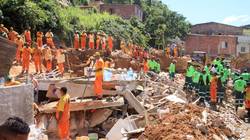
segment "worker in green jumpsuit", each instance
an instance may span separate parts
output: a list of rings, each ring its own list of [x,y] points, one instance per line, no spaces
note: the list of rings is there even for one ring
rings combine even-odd
[[[176,64],[175,66],[176,62],[177,61],[174,61],[170,64],[169,69],[169,76],[172,81],[174,81],[176,69]]]

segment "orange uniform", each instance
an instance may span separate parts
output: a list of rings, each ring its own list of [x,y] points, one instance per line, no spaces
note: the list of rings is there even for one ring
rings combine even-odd
[[[169,57],[170,57],[170,51],[171,53],[170,48],[171,47],[167,47],[166,50],[166,56]]]
[[[96,37],[96,49],[99,50],[101,39],[101,38],[98,34]]]
[[[79,49],[79,37],[78,33],[75,33],[74,36],[74,47],[75,49]]]
[[[29,66],[31,53],[31,49],[29,47],[27,48],[23,48],[22,53],[22,60],[23,66],[22,64],[23,71],[24,71],[28,72],[29,70]]]
[[[89,47],[90,49],[94,49],[94,35],[93,34],[89,34]]]
[[[82,33],[81,38],[81,48],[84,49],[86,48],[86,42],[87,34],[86,33]]]
[[[38,31],[36,35],[37,37],[37,45],[38,47],[42,47],[43,45],[43,38],[42,40],[43,36],[43,32]]]
[[[174,49],[174,57],[178,57],[178,48],[176,46]]]
[[[113,49],[113,39],[110,35],[108,38],[108,45],[111,52]]]
[[[143,65],[143,69],[146,74],[149,70],[148,62],[146,61],[144,61]]]
[[[21,38],[19,39],[17,39],[16,42],[17,46],[16,57],[17,62],[20,62],[21,60],[21,52],[23,48],[24,42]]]
[[[104,37],[103,36],[101,41],[102,43],[102,50],[106,50],[106,38]]]
[[[211,102],[216,103],[217,101],[217,84],[218,78],[216,77],[212,77],[210,87],[210,98]]]
[[[18,33],[14,31],[10,31],[8,35],[9,39],[10,40],[14,42],[18,39],[17,38]]]
[[[47,45],[53,48],[54,47],[53,36],[54,36],[52,32],[48,32],[45,34],[46,40]]]
[[[33,57],[35,66],[36,72],[42,72],[42,65],[41,61],[42,57],[42,50],[39,48],[35,48],[33,53]]]
[[[96,60],[95,68],[96,70],[101,69],[102,69],[101,71],[97,71],[95,75],[95,79],[96,78],[94,83],[94,87],[95,95],[98,96],[102,96],[103,88],[102,90],[103,77],[103,73],[104,63],[102,59],[98,59],[100,60]]]
[[[25,30],[24,34],[26,43],[30,46],[31,46],[31,41],[32,43],[31,36],[31,32],[29,30]]]
[[[52,70],[52,52],[50,48],[48,48],[50,47],[46,48],[45,52],[45,56],[44,57],[46,62],[46,66],[47,72],[53,71]]]
[[[65,73],[64,72],[64,68],[65,56],[63,53],[63,50],[62,49],[58,49],[56,53],[56,56],[58,68],[61,74]]]
[[[250,109],[250,86],[248,86],[245,91],[246,92],[245,99],[245,107],[246,109]]]
[[[58,121],[58,134],[61,140],[65,140],[69,139],[70,133],[70,98],[69,94],[65,94],[67,95],[62,96],[58,102],[56,112],[56,117]],[[59,112],[62,112],[62,115],[60,121],[59,118]]]

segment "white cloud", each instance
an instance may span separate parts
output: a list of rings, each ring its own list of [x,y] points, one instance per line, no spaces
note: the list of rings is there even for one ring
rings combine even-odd
[[[250,15],[240,15],[238,16],[231,16],[224,18],[223,23],[227,24],[238,23],[249,23],[250,21]]]

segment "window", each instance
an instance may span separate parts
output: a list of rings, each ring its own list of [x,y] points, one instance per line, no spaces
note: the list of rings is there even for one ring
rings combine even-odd
[[[221,48],[225,49],[228,48],[228,43],[226,42],[222,42],[221,47]]]
[[[242,53],[246,52],[246,48],[245,47],[241,47],[241,52],[244,52]]]

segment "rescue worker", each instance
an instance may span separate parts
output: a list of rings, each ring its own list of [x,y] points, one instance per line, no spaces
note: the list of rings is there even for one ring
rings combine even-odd
[[[101,37],[99,31],[96,36],[96,49],[99,50],[101,42]]]
[[[57,49],[56,54],[57,65],[62,77],[63,77],[64,72],[64,68],[65,58],[64,51],[62,46],[61,45],[59,49]]]
[[[17,36],[16,45],[17,43],[16,57],[17,64],[21,63],[21,53],[24,46],[24,42],[20,35]]]
[[[192,66],[191,62],[188,62],[189,67],[188,68],[186,72],[186,75],[184,89],[186,89],[191,90],[192,86],[192,78],[195,71],[194,67]]]
[[[239,105],[241,107],[243,104],[244,99],[244,95],[243,93],[247,84],[246,81],[243,80],[243,77],[240,77],[239,79],[234,82],[234,89],[233,94],[235,97],[235,109],[237,113],[238,110]]]
[[[33,51],[33,58],[35,66],[36,72],[36,74],[42,73],[42,52],[41,48],[37,45]]]
[[[89,47],[90,49],[94,49],[94,37],[93,33],[91,33],[88,35],[89,41]]]
[[[106,36],[104,32],[102,35],[101,43],[102,45],[102,50],[106,50]]]
[[[16,117],[9,117],[4,123],[0,125],[0,139],[3,140],[28,140],[29,135],[30,131],[30,129],[29,125],[20,118]]]
[[[70,96],[67,92],[67,88],[66,87],[62,87],[60,90],[61,97],[57,104],[56,112],[56,116],[58,127],[58,135],[60,138],[60,140],[70,140]]]
[[[245,90],[245,107],[247,111],[247,121],[249,124],[250,120],[250,81],[249,83],[248,81],[247,86]]]
[[[79,35],[77,31],[75,31],[74,36],[74,49],[79,49]]]
[[[171,51],[169,46],[168,48],[167,46],[166,51],[166,57],[170,58],[170,51]]]
[[[202,71],[202,73],[199,80],[199,93],[198,93],[200,97],[200,98],[199,102],[204,104],[205,102],[205,98],[207,93],[207,89],[208,87],[207,86],[209,82],[208,79],[208,75],[207,77],[206,71]]]
[[[85,31],[83,31],[81,35],[81,47],[84,51],[86,48],[86,41],[87,35]]]
[[[14,31],[13,27],[10,27],[10,32],[8,34],[9,40],[13,41],[14,43],[17,39],[17,35],[19,34],[15,31]]]
[[[28,27],[24,32],[25,41],[30,48],[32,42],[30,29],[32,28]]]
[[[155,72],[159,74],[161,70],[160,61],[161,60],[157,59],[156,59],[155,63],[156,61],[155,66]]]
[[[45,46],[44,58],[46,62],[46,72],[51,72],[52,70],[52,58],[53,60],[52,52],[50,48],[51,47]]]
[[[216,106],[217,100],[217,84],[218,80],[217,73],[213,73],[213,74],[210,84],[210,101],[211,109],[213,110],[217,110]]]
[[[152,58],[148,60],[149,71],[153,71],[154,67],[153,61]]]
[[[101,57],[100,58],[100,53],[98,52],[96,52],[95,57],[95,75],[94,90],[95,94],[97,97],[97,98],[101,99],[102,97],[103,91],[102,87],[103,79],[103,75],[104,63]]]
[[[169,69],[169,78],[173,81],[174,81],[176,69],[175,63],[176,65],[176,61],[175,60],[170,64]]]
[[[250,73],[247,72],[247,70],[243,70],[245,71],[240,75],[243,77],[243,81],[244,79],[247,83],[250,79]]]
[[[29,44],[25,44],[23,49],[22,50],[22,75],[24,73],[28,73],[29,71],[29,67],[31,55],[31,50],[29,46],[27,45]]]
[[[149,71],[149,67],[147,58],[144,58],[143,65],[143,72],[146,73]]]
[[[43,45],[43,35],[44,37],[43,32],[39,31],[36,33],[37,41],[37,45],[40,49]]]
[[[226,89],[224,84],[222,83],[225,83],[225,80],[223,76],[222,77],[221,75],[224,75],[223,72],[219,75],[221,76],[220,77],[218,77],[217,88],[218,93],[217,91],[218,98],[217,96],[217,101],[222,104],[223,99],[224,101],[225,91]]]
[[[108,37],[108,46],[111,52],[112,52],[113,48],[113,38],[110,34]]]
[[[201,74],[198,70],[196,70],[193,75],[192,79],[193,83],[193,90],[197,93],[199,93],[199,82]]]
[[[55,46],[53,40],[54,35],[53,34],[50,28],[49,31],[45,34],[47,46],[51,47],[52,48],[56,47]]]
[[[174,50],[174,56],[175,58],[178,57],[178,50],[177,46],[175,46],[173,52]]]

